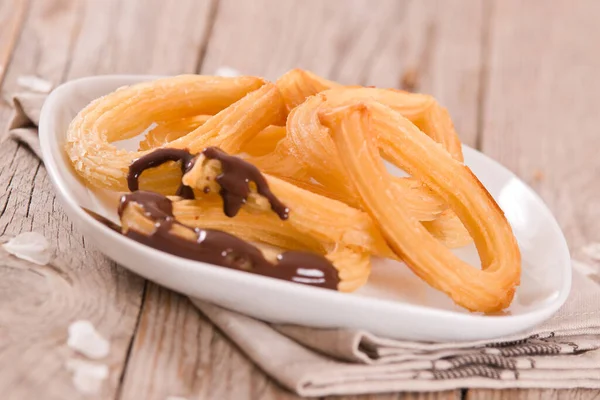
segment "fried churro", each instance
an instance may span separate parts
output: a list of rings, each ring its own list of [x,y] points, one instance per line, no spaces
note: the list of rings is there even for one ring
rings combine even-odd
[[[66,151],[77,173],[92,187],[126,192],[119,211],[123,234],[142,243],[182,257],[303,284],[353,292],[368,281],[372,255],[401,260],[429,285],[447,294],[457,304],[471,311],[494,312],[509,306],[520,278],[520,254],[514,235],[501,209],[463,161],[462,147],[448,112],[431,96],[391,89],[342,85],[297,68],[285,74],[274,83],[255,77],[226,78],[190,75],[160,79],[123,88],[90,103],[73,120],[67,133]],[[481,258],[482,270],[469,266],[451,253],[449,247],[459,247],[474,241]],[[144,132],[137,152],[116,148],[114,142],[134,137]],[[386,162],[404,171],[409,176],[399,177],[387,172]]]

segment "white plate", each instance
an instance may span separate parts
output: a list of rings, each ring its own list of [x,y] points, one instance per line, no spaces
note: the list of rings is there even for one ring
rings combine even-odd
[[[268,321],[290,323],[319,327],[345,327],[362,329],[391,338],[431,341],[456,341],[488,339],[516,333],[532,327],[551,316],[566,300],[571,286],[571,269],[568,248],[559,226],[543,202],[530,188],[499,164],[473,149],[464,147],[466,162],[498,202],[511,224],[520,246],[523,260],[522,279],[513,303],[507,311],[493,316],[467,312],[454,305],[448,297],[432,289],[413,275],[404,265],[390,260],[374,260],[373,273],[367,285],[356,293],[346,294],[291,283],[188,260],[152,249],[113,232],[86,214],[79,206],[84,206],[107,216],[115,216],[113,203],[104,201],[102,193],[93,193],[85,187],[74,173],[63,149],[68,125],[77,112],[93,99],[110,92],[121,86],[155,78],[146,76],[101,76],[71,81],[54,90],[43,107],[40,126],[41,145],[47,169],[64,209],[76,226],[108,256],[138,274],[181,293],[211,302]],[[455,251],[459,256],[477,266],[479,261],[473,246]]]

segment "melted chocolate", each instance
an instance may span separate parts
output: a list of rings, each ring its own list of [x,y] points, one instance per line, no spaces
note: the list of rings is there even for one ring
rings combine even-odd
[[[222,173],[216,179],[217,183],[221,186],[220,194],[223,200],[224,212],[228,217],[234,217],[239,211],[242,205],[245,203],[250,192],[249,183],[251,181],[255,183],[258,193],[268,199],[272,209],[283,220],[287,219],[289,215],[289,210],[271,191],[266,180],[257,167],[237,157],[229,155],[218,148],[214,147],[208,147],[203,152],[204,156],[209,159],[214,159],[221,162]]]
[[[326,259],[316,254],[293,251],[285,252],[278,256],[278,264],[273,264],[266,260],[259,249],[247,242],[237,237],[221,231],[208,229],[193,229],[197,236],[194,242],[170,233],[171,227],[175,224],[183,225],[175,220],[171,201],[164,196],[152,192],[136,191],[122,197],[119,210],[120,216],[130,202],[134,202],[142,206],[147,216],[155,222],[156,229],[149,237],[132,230],[127,231],[126,236],[151,247],[182,257],[234,269],[242,270],[256,274],[313,286],[337,290],[339,278],[336,268]]]
[[[129,190],[133,192],[139,189],[139,176],[147,169],[156,167],[168,161],[180,161],[182,174],[184,174],[192,168],[195,158],[186,149],[160,148],[135,160],[130,166],[127,178],[128,186]],[[192,188],[181,183],[175,195],[188,199],[194,199],[194,194]]]
[[[221,189],[219,193],[223,200],[224,213],[229,217],[234,217],[246,201],[250,191],[249,183],[254,181],[258,193],[266,198],[269,202],[273,211],[283,220],[289,218],[289,210],[271,191],[266,180],[260,171],[253,165],[237,157],[229,155],[216,147],[208,147],[201,153],[208,159],[214,159],[221,162],[222,173],[215,178]],[[136,160],[130,165],[127,179],[129,190],[133,192],[139,189],[139,177],[144,170],[158,166],[168,161],[181,161],[181,170],[184,174],[192,168],[196,158],[185,149],[160,148]],[[182,183],[176,194],[189,200],[194,198],[193,190]],[[207,194],[210,188],[206,187],[202,190]]]
[[[170,219],[173,219],[173,211],[172,202],[167,197],[155,192],[143,191],[137,191],[121,196],[118,212],[121,218],[125,209],[130,202],[135,202],[142,206],[147,217],[154,220],[159,221]]]
[[[94,212],[84,207],[81,207],[85,212],[99,222],[103,224],[112,230],[117,231],[115,232],[121,233],[121,227],[110,220],[101,215]]]

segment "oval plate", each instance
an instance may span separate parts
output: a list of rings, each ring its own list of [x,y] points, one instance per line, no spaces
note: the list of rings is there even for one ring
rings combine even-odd
[[[545,204],[530,188],[501,165],[469,147],[464,147],[465,161],[500,205],[512,226],[522,252],[523,266],[521,283],[511,307],[496,316],[470,313],[458,307],[445,295],[431,288],[419,279],[403,264],[391,260],[373,259],[373,272],[368,284],[355,293],[347,294],[295,284],[180,258],[137,243],[109,229],[85,213],[82,206],[114,219],[117,195],[108,191],[90,191],[74,172],[64,151],[67,128],[76,113],[91,101],[122,86],[158,78],[154,76],[130,76],[118,75],[84,78],[66,83],[52,92],[42,110],[40,126],[41,146],[47,170],[66,213],[77,227],[107,256],[134,272],[171,289],[266,321],[318,327],[341,327],[361,329],[390,338],[427,341],[459,341],[492,339],[528,329],[548,318],[566,301],[571,285],[571,268],[568,247],[559,226]],[[480,263],[473,245],[454,251],[458,256],[476,266]]]

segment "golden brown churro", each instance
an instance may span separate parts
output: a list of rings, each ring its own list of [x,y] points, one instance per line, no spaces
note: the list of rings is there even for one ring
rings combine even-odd
[[[323,288],[343,290],[346,282],[340,282],[341,275],[329,260],[311,253],[295,251],[277,252],[271,249],[260,249],[237,237],[221,231],[208,229],[193,229],[174,220],[172,201],[165,196],[152,192],[137,191],[123,196],[119,210],[123,234],[144,244],[178,256],[257,274]],[[335,253],[332,257],[333,262],[338,263]],[[351,281],[355,278],[350,276],[346,281]]]
[[[356,290],[369,279],[371,255],[403,260],[418,276],[468,310],[488,312],[500,310],[509,306],[520,278],[520,253],[508,222],[494,200],[463,162],[462,148],[448,112],[430,96],[389,89],[341,85],[297,68],[283,75],[274,84],[257,77],[223,78],[191,75],[167,78],[122,88],[93,102],[79,113],[69,127],[66,149],[74,167],[90,186],[119,191],[132,190],[120,208],[123,232],[134,239],[176,255],[310,285],[348,291]],[[473,239],[482,259],[481,271],[457,259],[448,248],[466,245]],[[146,133],[136,153],[118,149],[113,142],[134,137],[142,132]],[[406,172],[408,177],[394,177],[386,171],[385,161]],[[289,254],[253,246],[245,240],[289,250]],[[208,232],[215,232],[207,243],[222,252],[214,252],[200,238]],[[308,273],[301,266],[312,267],[316,270]]]
[[[412,123],[389,108],[375,102],[365,102],[319,112],[319,119],[331,129],[333,138],[344,166],[359,194],[365,208],[378,224],[391,247],[415,273],[434,287],[446,293],[458,304],[472,311],[494,312],[507,307],[512,300],[520,275],[520,253],[510,227],[502,212],[486,190],[467,167],[453,159],[450,154],[439,147],[430,139],[420,133]],[[478,270],[459,259],[430,235],[397,201],[390,189],[394,182],[381,161],[376,140],[375,115],[381,117],[385,115],[388,128],[396,133],[398,144],[395,148],[407,169],[445,199],[469,229],[482,259],[482,270]]]

